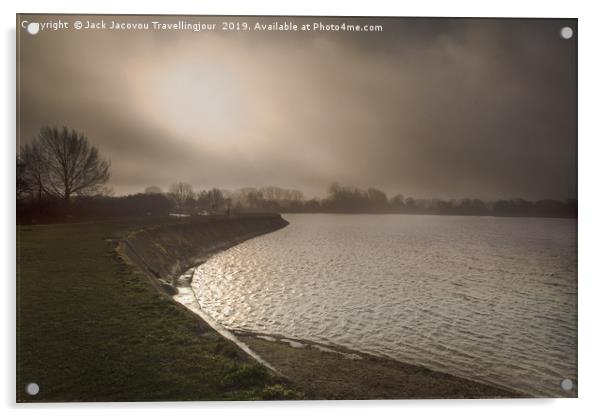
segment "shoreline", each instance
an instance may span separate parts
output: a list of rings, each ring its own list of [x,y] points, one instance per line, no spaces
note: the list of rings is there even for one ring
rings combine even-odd
[[[265,368],[276,377],[283,377],[282,373],[242,342],[231,332],[222,326],[201,308],[190,284],[195,269],[214,255],[254,237],[281,229],[289,224],[280,214],[269,214],[212,218],[199,218],[192,221],[187,217],[185,221],[134,231],[119,242],[116,251],[122,259],[142,272],[157,291],[197,318],[223,338],[235,344],[245,355]]]
[[[422,366],[414,365],[333,345],[328,345],[281,336],[226,329],[201,308],[190,284],[195,269],[214,255],[254,237],[280,229],[289,224],[279,215],[216,219],[194,223],[178,223],[157,228],[136,231],[121,241],[118,250],[119,254],[143,272],[158,290],[201,320],[223,338],[233,343],[250,358],[277,376],[287,378],[294,386],[308,395],[308,399],[399,399],[466,398],[523,398],[529,396],[506,389],[432,370]],[[259,223],[250,228],[242,227],[228,228],[230,222]],[[224,238],[219,229],[224,229],[229,235]],[[201,232],[202,237],[197,236],[195,232]]]
[[[183,283],[177,288],[184,293],[175,295],[172,298],[201,318],[218,333],[230,340],[255,360],[279,376],[287,379],[312,399],[429,399],[444,398],[448,399],[511,398],[530,398],[525,394],[519,393],[506,388],[476,381],[389,358],[355,350],[331,343],[327,344],[294,338],[279,334],[263,333],[225,328],[199,305],[196,296],[190,285],[195,270],[198,266],[189,270],[177,281]],[[186,301],[186,297],[193,297],[193,301]],[[321,381],[321,385],[316,385],[316,381]]]
[[[254,237],[286,227],[289,223],[278,214],[256,215],[211,218],[199,218],[192,221],[188,218],[185,220],[134,231],[120,241],[117,247],[117,252],[124,261],[140,270],[150,281],[153,285],[163,293],[172,296],[177,293],[176,288],[178,279],[189,269],[195,267],[204,262],[213,255]]]
[[[205,311],[201,308],[195,293],[190,284],[196,269],[196,267],[188,270],[177,280],[178,284],[182,284],[176,286],[177,293],[173,295],[172,299],[186,308],[191,312],[201,318],[207,325],[224,338],[229,340],[235,344],[249,356],[263,366],[267,368],[276,375],[281,377],[285,376],[282,373],[255,352],[246,344],[236,337],[236,333],[231,331],[223,326]]]
[[[530,396],[507,389],[442,372],[432,370],[423,366],[410,364],[393,359],[366,353],[333,344],[328,345],[284,336],[233,330],[237,337],[274,366],[299,389],[307,394],[308,399],[337,399],[341,400],[360,399],[366,400],[383,399],[489,399],[531,398]]]
[[[228,340],[216,332],[202,319],[171,299],[150,270],[170,272],[175,261],[161,265],[173,253],[180,255],[180,265],[201,252],[187,249],[214,248],[217,244],[280,227],[285,223],[277,217],[238,217],[227,219],[223,217],[193,219],[185,224],[166,217],[132,218],[109,222],[18,227],[20,266],[17,276],[17,289],[21,308],[17,310],[15,398],[17,403],[90,402],[271,400],[300,399],[304,397],[285,378],[278,378]],[[143,270],[116,249],[133,234],[140,239],[132,242],[140,255],[135,261],[152,260]],[[37,383],[41,390],[33,397],[24,388],[31,382]]]

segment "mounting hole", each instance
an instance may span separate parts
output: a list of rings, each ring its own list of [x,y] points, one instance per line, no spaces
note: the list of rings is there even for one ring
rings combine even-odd
[[[25,390],[28,395],[34,396],[38,394],[40,390],[40,388],[38,384],[36,383],[28,383],[26,386]]]
[[[561,388],[565,391],[568,391],[572,390],[573,386],[573,382],[571,379],[565,378],[567,379],[563,379],[560,384]]]
[[[35,35],[39,33],[40,27],[39,23],[35,22],[32,22],[27,25],[27,30],[31,35]]]
[[[560,34],[563,39],[567,39],[567,40],[572,38],[574,33],[572,28],[567,26],[565,26],[560,30]]]

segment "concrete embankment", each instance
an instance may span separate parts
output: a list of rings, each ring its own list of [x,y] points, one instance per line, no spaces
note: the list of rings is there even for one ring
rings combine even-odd
[[[274,231],[284,227],[289,223],[278,214],[263,215],[196,217],[186,218],[150,228],[137,231],[131,234],[121,241],[118,248],[119,253],[128,261],[149,277],[154,285],[171,295],[176,294],[175,284],[177,279],[189,268],[205,261],[213,254],[256,236]]]
[[[294,381],[295,386],[306,393],[308,399],[364,399],[443,398],[513,398],[522,396],[501,388],[493,387],[424,368],[337,347],[273,336],[231,332],[220,325],[202,310],[189,283],[193,275],[193,267],[202,263],[218,251],[226,249],[248,239],[283,228],[289,223],[278,214],[234,217],[185,218],[133,232],[120,242],[118,249],[121,256],[145,274],[156,287],[172,295],[173,299],[193,313],[209,328],[219,335],[235,344],[246,354],[286,381]]]

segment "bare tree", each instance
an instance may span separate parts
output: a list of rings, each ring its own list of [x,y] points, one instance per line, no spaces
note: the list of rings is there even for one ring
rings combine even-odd
[[[90,144],[86,136],[74,130],[68,130],[66,126],[61,129],[48,127],[43,127],[40,131],[38,138],[30,145],[24,147],[22,155],[33,183],[40,197],[44,193],[61,198],[68,204],[72,195],[87,195],[100,192],[110,177],[109,169],[110,163],[99,156],[98,149]]]
[[[211,209],[214,210],[219,210],[223,208],[225,203],[225,199],[223,193],[220,189],[214,188],[208,191],[209,200],[211,205]]]
[[[178,182],[171,185],[169,191],[170,196],[173,201],[176,208],[179,212],[183,212],[185,208],[194,197],[194,193],[190,184],[182,182]]]
[[[16,164],[16,193],[17,201],[23,200],[26,196],[31,194],[32,189],[31,186],[31,182],[26,178],[27,168],[26,164],[23,160],[19,155],[17,155]]]
[[[21,162],[20,172],[18,173],[20,177],[20,181],[25,184],[32,198],[36,198],[39,203],[47,192],[45,184],[46,173],[45,168],[46,164],[43,160],[43,153],[38,141],[34,141],[33,143],[26,145],[21,148],[21,153],[19,158]]]

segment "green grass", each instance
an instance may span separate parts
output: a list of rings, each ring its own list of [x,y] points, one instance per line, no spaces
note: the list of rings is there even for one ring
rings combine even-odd
[[[271,375],[262,367],[247,358],[231,342],[218,337],[194,316],[153,288],[144,276],[122,261],[115,252],[116,240],[132,231],[165,220],[144,219],[136,220],[72,224],[21,226],[17,228],[17,402],[82,401],[159,401],[192,400],[238,400],[300,398],[299,393]],[[40,393],[34,397],[28,396],[23,389],[30,381],[40,385]]]

